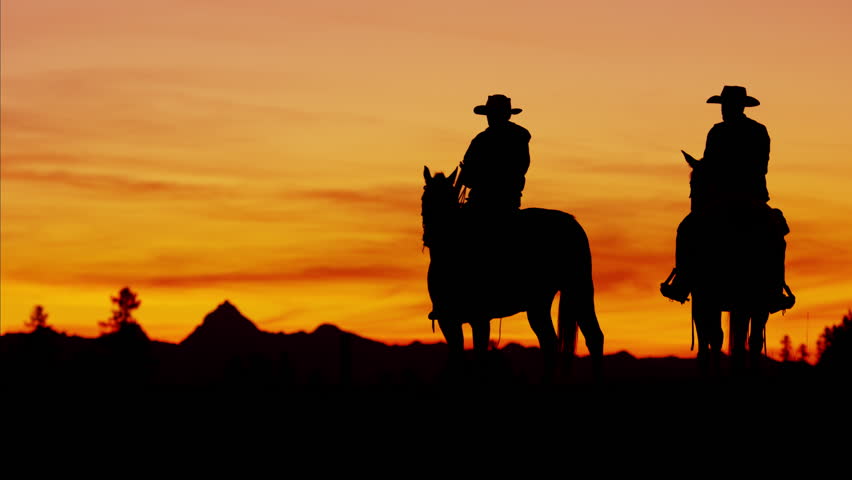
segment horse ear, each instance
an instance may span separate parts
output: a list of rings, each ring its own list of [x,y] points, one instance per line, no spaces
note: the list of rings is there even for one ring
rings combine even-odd
[[[449,177],[448,177],[451,184],[454,185],[455,185],[456,178],[458,173],[458,168],[457,166]]]
[[[691,168],[695,168],[698,164],[700,162],[686,152],[682,150],[681,151],[686,161],[689,165]]]
[[[427,183],[431,180],[432,176],[428,166],[424,166],[423,174],[424,178],[424,179]]]

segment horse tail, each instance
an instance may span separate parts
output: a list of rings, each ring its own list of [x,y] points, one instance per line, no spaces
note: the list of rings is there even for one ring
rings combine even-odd
[[[565,296],[571,293],[561,290],[558,311],[557,330],[557,334],[560,352],[565,354],[569,358],[575,356],[578,333],[578,324],[575,317],[568,310],[568,301]]]
[[[567,261],[563,266],[568,270],[561,285],[557,321],[557,334],[561,352],[569,359],[575,356],[578,336],[578,329],[582,333],[593,362],[595,373],[599,373],[600,363],[602,361],[604,336],[596,315],[592,269],[592,256],[587,234],[579,223],[572,217],[568,226]]]

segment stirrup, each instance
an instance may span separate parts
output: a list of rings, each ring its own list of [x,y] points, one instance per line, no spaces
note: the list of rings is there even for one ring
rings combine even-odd
[[[660,291],[663,296],[672,300],[677,301],[682,304],[689,300],[689,290],[684,288],[683,287],[682,283],[676,283],[675,279],[677,271],[675,267],[665,281],[660,284]]]
[[[779,297],[775,298],[770,301],[769,310],[770,313],[775,313],[779,311],[786,311],[794,306],[796,300],[789,286],[786,283],[783,288],[783,291]]]

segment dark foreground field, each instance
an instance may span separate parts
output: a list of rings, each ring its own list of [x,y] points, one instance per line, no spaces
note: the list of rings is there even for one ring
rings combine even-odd
[[[717,376],[701,376],[694,358],[637,358],[624,351],[604,357],[604,377],[595,380],[588,357],[575,358],[571,374],[555,384],[540,383],[541,361],[539,349],[510,344],[491,351],[483,368],[477,371],[472,363],[458,376],[447,369],[447,348],[443,343],[388,346],[324,324],[311,333],[265,333],[226,306],[214,312],[180,344],[151,341],[139,326],[96,338],[81,338],[48,330],[0,336],[0,392],[6,438],[28,439],[31,443],[66,441],[73,443],[96,432],[98,441],[108,445],[116,438],[142,449],[165,448],[174,453],[212,443],[226,455],[242,447],[273,450],[272,455],[291,455],[295,452],[355,451],[383,457],[390,452],[405,453],[428,463],[448,447],[457,457],[476,445],[487,445],[495,463],[502,462],[501,451],[546,443],[564,450],[568,445],[588,451],[657,450],[661,437],[669,447],[690,450],[695,442],[715,442],[715,437],[739,440],[744,452],[763,442],[798,434],[810,439],[819,431],[843,429],[849,403],[848,375],[797,362],[780,363],[766,358],[759,370],[734,371],[725,357]]]

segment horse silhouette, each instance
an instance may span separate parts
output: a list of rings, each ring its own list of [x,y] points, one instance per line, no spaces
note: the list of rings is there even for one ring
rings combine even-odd
[[[772,286],[771,269],[776,267],[766,245],[772,235],[770,223],[754,220],[755,217],[735,211],[720,209],[711,179],[704,162],[682,152],[691,169],[690,178],[691,212],[683,222],[691,222],[689,240],[684,243],[683,261],[688,265],[692,287],[692,318],[698,345],[697,359],[702,373],[718,373],[724,338],[722,323],[722,312],[729,312],[729,350],[733,367],[738,369],[745,366],[747,354],[753,366],[757,366],[765,346],[765,327],[771,312],[768,302]]]
[[[458,167],[448,176],[440,172],[432,176],[428,167],[423,167],[425,184],[422,199],[423,240],[431,255],[426,285],[433,303],[444,307],[429,317],[437,321],[449,348],[451,365],[457,365],[464,356],[463,324],[468,323],[472,332],[474,358],[482,359],[490,346],[490,320],[525,312],[543,355],[543,382],[568,377],[575,353],[578,326],[590,354],[595,378],[601,377],[604,337],[595,312],[591,251],[586,233],[574,216],[561,211],[537,208],[525,208],[508,215],[499,236],[478,235],[473,230],[477,224],[463,204],[462,186],[456,184]],[[557,328],[553,324],[551,308],[559,292]],[[476,261],[484,252],[489,256],[486,262]]]

